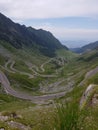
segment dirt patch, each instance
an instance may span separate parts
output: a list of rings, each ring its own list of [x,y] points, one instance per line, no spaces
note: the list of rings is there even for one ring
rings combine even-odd
[[[98,94],[94,94],[94,95],[91,100],[91,105],[94,106],[98,105]]]

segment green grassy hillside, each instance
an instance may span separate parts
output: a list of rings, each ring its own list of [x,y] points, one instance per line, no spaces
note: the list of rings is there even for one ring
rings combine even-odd
[[[80,129],[87,130],[97,130],[98,126],[98,87],[97,89],[98,84],[98,80],[97,65],[98,65],[97,58],[97,51],[93,51],[82,55],[77,55],[72,53],[68,51],[61,50],[57,51],[57,57],[51,58],[41,55],[41,53],[35,53],[36,50],[28,49],[24,46],[23,50],[18,50],[9,44],[6,44],[6,42],[0,42],[0,70],[4,72],[10,82],[11,86],[15,91],[19,91],[23,94],[28,94],[32,96],[38,96],[50,94],[57,94],[65,91],[67,93],[59,98],[51,99],[42,102],[38,100],[37,103],[32,102],[27,100],[20,99],[9,95],[11,94],[6,94],[2,85],[0,85],[0,128],[4,128],[8,130],[20,130],[23,126],[25,129],[38,130],[82,130]],[[85,92],[87,88],[91,84],[95,84],[96,86],[86,99],[81,111],[80,107],[80,101],[84,92]],[[18,124],[19,125],[15,125],[15,123]]]
[[[39,95],[39,96],[44,94],[57,93],[62,92],[66,87],[62,87],[63,83],[59,83],[65,76],[62,75],[62,71],[66,65],[68,65],[71,60],[71,59],[76,56],[72,53],[66,50],[61,51],[60,49],[57,53],[57,56],[53,58],[50,58],[41,54],[42,53],[36,51],[32,48],[27,49],[25,45],[22,49],[17,49],[15,48],[11,45],[6,42],[2,41],[0,41],[0,70],[5,74],[9,81],[12,88],[16,91],[18,91],[24,94],[27,94],[35,96],[35,95]],[[21,129],[19,128],[14,128],[17,126],[12,127],[11,124],[9,124],[11,120],[25,126],[25,127],[30,126],[31,129],[35,129],[35,130],[42,129],[44,127],[42,122],[45,122],[46,128],[48,128],[46,121],[48,121],[48,117],[50,117],[51,119],[53,112],[54,114],[54,110],[51,105],[47,108],[47,105],[43,106],[44,105],[36,105],[30,101],[28,101],[16,98],[17,97],[10,96],[10,94],[6,94],[2,85],[1,83],[0,92],[0,115],[2,120],[0,120],[0,128],[3,128],[11,130],[12,129]],[[54,84],[55,86],[56,88],[52,91],[50,87],[48,87],[52,85],[54,88]],[[51,104],[50,100],[47,101],[43,103],[45,104]],[[38,119],[37,123],[36,122],[39,114],[41,118]],[[47,113],[49,110],[49,115],[46,116],[45,112]],[[33,124],[36,124],[34,128],[33,128]],[[57,89],[61,86],[62,89]],[[56,82],[58,82],[57,85],[55,85]],[[14,115],[18,116],[16,117],[12,116]],[[43,107],[44,109],[46,111],[43,111]],[[4,118],[8,117],[7,118],[7,119]],[[66,82],[68,81],[63,81]]]
[[[37,51],[38,51],[42,54],[49,57],[53,57],[57,54],[55,52],[59,49],[63,49],[68,50],[68,48],[60,43],[60,41],[56,38],[55,38],[51,32],[40,29],[38,30],[31,27],[26,27],[25,25],[21,25],[13,22],[13,21],[2,14],[0,12],[0,40],[2,40],[8,42],[8,44],[12,45],[14,48],[21,49],[25,46],[27,47],[25,48],[32,48]]]
[[[30,27],[27,27],[16,24],[1,14],[0,15],[0,129],[9,130],[98,130],[98,59],[98,55],[97,48],[80,55],[71,52],[64,46],[49,32],[42,30],[36,30]]]

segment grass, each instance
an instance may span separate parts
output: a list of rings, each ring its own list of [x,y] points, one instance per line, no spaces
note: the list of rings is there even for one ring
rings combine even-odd
[[[34,130],[51,130],[53,127],[52,123],[53,124],[52,120],[53,122],[53,110],[52,112],[53,109],[52,108],[48,108],[48,107],[43,109],[43,107],[38,108],[34,109],[32,107],[24,110],[19,111],[19,115],[20,113],[23,117],[23,118],[16,120],[26,125],[28,125]]]
[[[16,122],[19,122],[25,125],[29,125],[33,130],[82,130],[80,129],[87,130],[97,130],[97,125],[98,127],[97,121],[98,123],[98,117],[95,115],[98,115],[98,108],[96,107],[92,108],[92,107],[85,106],[85,110],[84,108],[81,112],[79,109],[79,101],[83,92],[85,88],[80,87],[75,87],[75,89],[73,89],[73,91],[66,95],[67,96],[63,99],[70,97],[71,97],[71,100],[67,102],[60,102],[62,101],[57,102],[56,107],[55,109],[53,106],[47,106],[49,107],[42,106],[38,108],[29,102],[25,102],[16,98],[14,98],[11,96],[3,95],[0,97],[4,102],[2,106],[0,106],[0,111],[3,111],[4,114],[8,113],[8,114],[14,111],[16,113],[22,116],[22,118],[14,119]],[[3,123],[5,127],[6,128],[7,127],[6,124]]]
[[[76,87],[73,89],[74,90],[70,92],[65,95],[66,96],[61,98],[57,101],[61,104],[58,105],[57,103],[56,109],[55,124],[54,123],[55,129],[56,130],[80,130],[82,126],[82,124],[81,124],[84,117],[85,116],[81,114],[83,113],[79,110],[79,101],[83,91],[83,88]],[[69,100],[67,102],[67,99],[71,99]]]
[[[98,84],[98,73],[96,74],[90,78],[88,79],[87,84]]]
[[[1,112],[6,115],[13,112],[22,115],[22,118],[18,119],[12,119],[14,120],[30,126],[33,130],[82,130],[80,129],[87,130],[97,130],[98,126],[98,108],[97,106],[93,107],[89,106],[87,103],[82,111],[79,110],[79,102],[83,93],[88,85],[92,83],[97,84],[98,84],[98,74],[95,75],[86,81],[84,85],[80,87],[77,87],[80,82],[84,79],[85,73],[98,65],[97,57],[93,59],[94,55],[92,56],[86,55],[85,60],[82,59],[84,58],[80,58],[76,55],[68,51],[66,52],[63,50],[57,52],[58,56],[62,56],[68,60],[61,72],[59,74],[59,78],[70,78],[73,76],[72,80],[75,80],[74,90],[68,93],[62,98],[58,99],[60,104],[57,103],[55,109],[52,105],[48,106],[36,106],[30,102],[29,102],[25,100],[21,100],[11,96],[4,94],[0,94],[0,112]],[[40,67],[40,65],[49,59],[49,58],[40,55],[38,51],[36,56],[35,52],[31,49],[27,50],[24,46],[24,50],[13,50],[13,47],[7,46],[6,43],[2,43],[2,44],[10,53],[14,55],[13,59],[16,61],[15,68],[26,72],[30,72],[29,71],[25,64],[24,66],[24,62],[27,58],[27,61]],[[11,83],[12,86],[20,90],[25,90],[29,92],[33,91],[34,93],[38,92],[39,88],[39,84],[43,81],[50,83],[57,81],[58,78],[46,78],[36,77],[33,79],[29,79],[27,76],[23,75],[17,73],[13,74],[6,72],[6,74]],[[45,65],[45,69],[46,69],[45,73],[50,74],[51,74],[56,71],[55,70],[57,66],[52,63],[50,63]],[[3,127],[8,130],[13,130],[7,126],[5,122],[0,122],[0,127]],[[5,64],[7,58],[3,58],[0,54],[0,64]],[[66,103],[61,103],[66,100],[67,102],[67,99],[71,99]],[[89,97],[88,102],[89,102],[90,98]]]
[[[4,122],[0,121],[0,129],[11,130],[20,130],[16,128],[12,128]]]
[[[89,130],[87,129],[92,130],[97,130],[98,128],[98,115],[97,117],[98,113],[98,103],[97,105],[93,105],[93,107],[90,102],[94,94],[97,92],[98,95],[98,88],[96,92],[93,91],[90,96],[89,96],[85,106],[84,105],[84,110],[82,111],[84,111],[86,116],[85,117],[84,121],[85,129],[83,130]]]
[[[0,102],[3,104],[0,104],[0,111],[14,111],[24,109],[25,107],[34,106],[34,104],[33,104],[28,101],[19,99],[9,95],[4,94],[0,94],[0,99],[1,101]]]
[[[5,64],[6,58],[4,57],[0,54],[0,65],[4,65]]]
[[[30,73],[32,74],[31,69],[30,71],[27,65],[26,67],[26,64],[21,60],[16,60],[14,66],[12,67],[21,72],[25,72]],[[10,67],[10,66],[9,65],[9,67]]]
[[[57,56],[63,57],[69,60],[70,60],[78,55],[70,51],[63,49],[59,49],[61,50],[57,50],[57,53],[56,51]]]
[[[39,83],[43,80],[45,79],[41,77],[37,77],[33,79],[29,79],[28,76],[23,75],[16,73],[14,74],[7,74],[8,78],[9,79],[12,86],[15,85],[13,86],[17,86],[15,87],[19,89],[19,87],[24,88],[26,91],[26,89],[31,91],[35,91],[35,92],[39,90]]]
[[[12,44],[8,44],[8,43],[4,41],[0,41],[0,44],[6,49],[10,52],[15,54],[17,51],[17,49],[12,46],[10,45]]]
[[[22,49],[17,49],[12,46],[8,43],[3,41],[0,41],[0,43],[4,48],[6,54],[10,54],[12,56],[9,56],[15,60],[20,60],[24,62],[26,59],[27,62],[31,62],[33,64],[40,66],[41,64],[49,59],[48,57],[44,56],[43,55],[39,53],[39,51],[32,48],[28,48],[27,50],[27,47],[23,46]]]
[[[56,64],[51,61],[51,62],[47,64],[44,66],[45,72],[43,73],[48,74],[53,74],[54,73],[55,74],[57,72],[54,72],[60,68],[57,64]]]
[[[33,107],[31,108],[35,107],[35,104],[32,103],[28,101],[19,99],[11,96],[9,95],[4,94],[0,94],[0,113],[2,116],[6,116],[11,117],[7,120],[9,121],[12,120],[16,120],[10,116],[13,114],[18,114],[18,111],[22,111],[29,108],[29,107]],[[0,121],[0,128],[5,128],[5,130],[18,130],[20,129],[13,128],[8,125],[6,121],[4,122],[5,121]]]
[[[89,106],[89,103],[91,99],[90,96],[86,104],[82,110],[79,109],[79,103],[80,99],[82,96],[82,95],[86,88],[86,86],[83,87],[75,87],[72,92],[68,93],[65,97],[61,98],[61,100],[59,99],[60,104],[58,106],[57,104],[56,111],[55,122],[54,127],[55,125],[55,130],[82,130],[80,129],[87,130],[97,130],[98,126],[98,103],[97,106]],[[72,99],[68,101],[68,104],[67,101],[62,103],[61,101],[64,101],[65,98],[69,98]],[[90,95],[92,96],[96,93],[98,93],[98,89],[97,87],[95,92],[94,90],[93,93]]]
[[[97,109],[94,110],[90,108],[85,109],[82,111],[80,111],[78,107],[80,98],[82,94],[83,90],[84,92],[83,88],[76,87],[75,89],[66,96],[68,99],[68,95],[69,97],[73,97],[71,101],[69,103],[65,103],[57,102],[56,108],[52,107],[54,106],[50,106],[46,107],[44,106],[37,108],[36,105],[34,109],[34,105],[29,102],[25,102],[16,98],[12,98],[11,96],[6,97],[8,96],[0,97],[0,98],[4,100],[6,103],[3,104],[2,109],[0,109],[4,113],[9,113],[13,112],[13,111],[22,116],[22,118],[14,119],[16,122],[19,122],[25,125],[29,125],[33,130],[70,130],[82,130],[80,129],[87,130],[95,130],[95,127],[97,130],[97,122],[98,118],[96,116],[97,112],[98,113]],[[93,123],[95,125],[89,125]],[[89,117],[89,121],[88,119]]]
[[[64,104],[65,105],[61,104],[57,106],[57,111],[55,119],[55,130],[80,130],[78,129],[82,127],[79,126],[79,115],[80,117],[77,106],[75,105],[70,106],[70,104],[66,104],[68,103]]]

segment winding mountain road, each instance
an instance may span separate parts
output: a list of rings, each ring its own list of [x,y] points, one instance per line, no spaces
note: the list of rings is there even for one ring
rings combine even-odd
[[[95,68],[86,73],[85,78],[87,79],[93,76],[97,73],[98,73],[98,67]]]
[[[82,86],[85,82],[85,81],[93,76],[98,73],[98,65],[97,67],[89,71],[85,74],[85,78],[82,80],[78,86]]]
[[[33,69],[31,68],[33,67],[28,68],[34,73],[34,75],[47,78],[57,77],[57,75],[50,75],[40,74]]]
[[[50,59],[42,64],[40,67],[40,68],[42,71],[43,73],[45,71],[44,66],[45,65],[53,60],[53,58]]]
[[[28,72],[23,72],[14,68],[15,62],[16,61],[10,59],[6,62],[5,67],[5,69],[9,71],[11,73],[16,73],[16,72],[20,74],[26,75],[30,78],[34,78],[35,74],[37,76],[44,77],[48,78],[57,77],[57,75],[49,75],[41,74],[35,71],[32,67],[28,66],[29,68],[34,74],[26,73]],[[47,62],[43,63],[45,64],[49,62],[48,60]],[[10,65],[8,69],[8,67],[9,63]],[[37,70],[37,67],[36,68]],[[9,70],[9,68],[10,68],[10,69]],[[43,67],[43,69],[44,69],[44,68]]]
[[[43,103],[45,101],[52,99],[61,97],[65,95],[66,93],[67,92],[62,92],[54,94],[51,94],[39,96],[33,96],[20,92],[13,89],[10,85],[10,83],[5,74],[1,71],[0,72],[0,80],[1,84],[4,89],[6,93],[18,98],[23,99],[29,100],[35,103],[39,103],[38,104],[42,102]]]
[[[15,69],[13,66],[15,65],[15,61],[11,61],[10,69],[15,72],[17,72],[21,74],[26,75],[30,78],[34,78],[34,76],[32,74],[25,72],[20,71]]]

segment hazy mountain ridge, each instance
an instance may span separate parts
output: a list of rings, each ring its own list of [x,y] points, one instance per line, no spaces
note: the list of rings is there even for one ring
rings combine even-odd
[[[68,48],[62,45],[52,34],[52,33],[49,32],[41,29],[37,30],[31,27],[27,27],[24,25],[17,24],[12,21],[8,18],[2,14],[0,12],[0,40],[3,40],[8,42],[16,48],[19,49],[21,49],[23,46],[24,45],[28,47],[32,47],[36,49],[36,48],[39,49],[40,52],[45,55],[50,56],[50,57],[55,56],[55,52],[58,48],[59,49],[65,48],[67,50]]]
[[[84,46],[80,48],[76,48],[70,49],[74,52],[79,53],[84,53],[90,51],[91,51],[98,48],[98,41],[94,42],[93,42]]]

